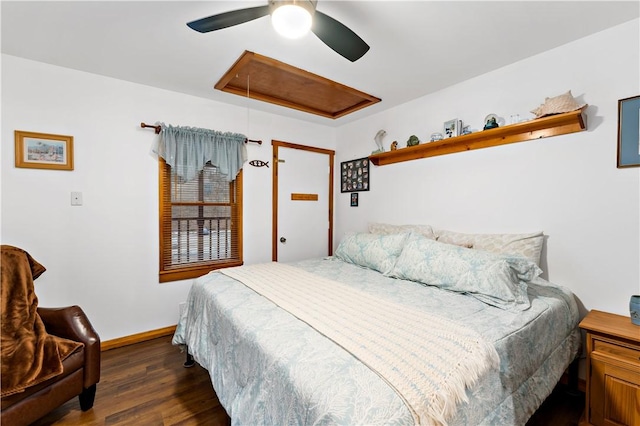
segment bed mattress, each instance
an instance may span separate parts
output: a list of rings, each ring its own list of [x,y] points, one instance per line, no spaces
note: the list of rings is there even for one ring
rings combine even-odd
[[[186,345],[196,361],[209,371],[214,390],[235,425],[365,424],[406,425],[414,423],[411,413],[397,393],[380,377],[348,352],[306,324],[238,281],[216,271],[194,281],[184,310],[179,321],[173,340],[175,345]],[[554,388],[560,377],[579,351],[578,311],[573,294],[566,289],[538,278],[527,286],[532,307],[522,312],[510,312],[493,307],[471,297],[410,281],[386,277],[380,273],[332,258],[321,258],[291,264],[304,270],[414,309],[441,316],[470,328],[494,345],[500,357],[500,367],[484,375],[475,386],[466,390],[468,402],[459,404],[455,413],[446,423],[453,425],[523,425]]]

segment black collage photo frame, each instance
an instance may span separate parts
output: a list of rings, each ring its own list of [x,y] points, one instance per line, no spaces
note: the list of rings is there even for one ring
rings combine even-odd
[[[342,162],[340,167],[341,185],[341,192],[352,192],[367,191],[370,189],[369,180],[369,168],[370,162],[367,156],[363,158]]]

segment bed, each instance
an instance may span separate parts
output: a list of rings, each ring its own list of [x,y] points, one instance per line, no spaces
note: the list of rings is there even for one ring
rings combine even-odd
[[[173,344],[185,346],[194,359],[209,372],[217,396],[235,425],[380,424],[523,425],[546,398],[579,352],[578,310],[572,292],[540,278],[539,253],[542,242],[542,234],[485,236],[434,231],[431,227],[397,227],[370,228],[374,232],[345,235],[334,256],[285,264],[272,263],[246,266],[210,273],[194,281],[173,338]],[[410,323],[400,326],[394,315],[405,316]],[[417,338],[409,342],[408,330],[416,330]],[[327,323],[335,323],[338,330],[329,331]],[[388,340],[397,346],[386,348],[382,342]],[[368,324],[364,329],[351,325],[360,322]],[[390,353],[401,359],[395,365]]]

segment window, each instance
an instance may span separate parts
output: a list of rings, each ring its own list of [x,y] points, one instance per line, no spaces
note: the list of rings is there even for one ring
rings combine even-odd
[[[242,264],[242,170],[233,182],[228,182],[215,166],[208,162],[195,179],[187,181],[172,172],[172,168],[164,160],[160,158],[160,282],[165,282],[198,277],[212,270]]]

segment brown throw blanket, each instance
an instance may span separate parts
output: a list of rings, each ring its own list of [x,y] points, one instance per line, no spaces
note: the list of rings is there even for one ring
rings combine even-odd
[[[26,251],[7,245],[1,245],[1,334],[0,350],[1,358],[1,397],[21,392],[26,388],[42,382],[63,373],[62,361],[83,344],[48,334],[37,310],[38,300],[35,294],[33,281],[44,272],[45,268],[31,257]]]

